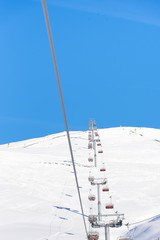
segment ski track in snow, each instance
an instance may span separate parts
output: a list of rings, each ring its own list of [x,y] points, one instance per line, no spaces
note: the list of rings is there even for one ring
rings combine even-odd
[[[78,240],[85,239],[85,235],[73,171],[66,135],[64,132],[36,139],[32,139],[15,143],[0,145],[0,239],[7,240]],[[100,137],[104,154],[98,157],[99,164],[104,161],[106,165],[108,182],[114,205],[116,210],[125,214],[125,219],[124,223],[131,223],[141,222],[130,226],[130,232],[128,233],[125,225],[118,229],[110,229],[111,236],[111,240],[116,240],[118,236],[128,234],[135,240],[157,240],[160,235],[160,217],[155,215],[160,214],[160,190],[159,186],[160,180],[160,130],[155,129],[139,128],[125,127],[120,128],[102,129],[98,130]],[[71,132],[71,139],[79,181],[79,187],[81,192],[86,221],[89,214],[89,205],[88,197],[90,186],[88,179],[90,169],[96,174],[92,163],[88,163],[88,131],[82,132]],[[105,215],[107,211],[104,206],[107,200],[106,194],[102,193],[102,211]],[[104,231],[100,228],[100,240],[104,239]],[[92,204],[97,214],[97,202]]]

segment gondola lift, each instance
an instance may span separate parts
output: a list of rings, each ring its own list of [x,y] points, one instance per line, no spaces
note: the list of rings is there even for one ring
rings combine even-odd
[[[106,203],[105,208],[108,209],[113,209],[114,207],[113,202],[112,204],[111,195],[110,197],[110,202]]]
[[[97,216],[95,215],[89,215],[88,218],[88,220],[90,223],[97,222]]]
[[[102,190],[104,192],[108,192],[109,190],[108,186],[107,185],[103,187]]]
[[[106,171],[106,169],[104,165],[104,162],[103,165],[100,169],[101,173],[102,172]]]
[[[93,182],[95,178],[94,178],[93,174],[92,176],[90,171],[89,173],[89,177],[88,178],[89,182]]]
[[[99,150],[98,153],[103,153],[103,150]]]
[[[94,176],[89,176],[88,178],[89,182],[93,182],[94,180]]]
[[[92,143],[89,143],[88,145],[88,149],[92,149]]]
[[[113,209],[114,207],[112,203],[107,203],[105,207],[107,209]]]
[[[88,240],[98,240],[99,238],[99,233],[97,232],[89,232],[88,235]]]
[[[93,158],[91,157],[89,157],[88,160],[89,162],[93,162]]]
[[[96,198],[94,194],[89,194],[88,199],[91,201],[95,201]]]

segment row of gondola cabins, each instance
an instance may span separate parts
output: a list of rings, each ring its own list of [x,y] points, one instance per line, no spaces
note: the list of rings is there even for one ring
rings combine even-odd
[[[98,154],[102,154],[103,153],[102,146],[100,141],[98,132],[97,131],[96,124],[94,121],[93,126],[93,128],[95,136],[96,137],[97,147],[100,147],[100,149],[98,149]],[[91,240],[95,240],[99,239],[99,233],[97,232],[92,232],[92,231],[88,233],[88,239]],[[89,131],[88,138],[89,142],[88,145],[88,149],[92,149],[92,135],[91,131]],[[105,206],[106,209],[113,209],[114,207],[113,203],[112,205],[111,197],[110,196],[110,200]],[[89,217],[88,219],[90,223],[96,222],[97,221],[97,217],[93,215],[89,215]],[[90,193],[88,198],[89,198],[90,201],[95,201],[96,197],[95,195]],[[108,186],[106,184],[102,189],[103,192],[108,192],[109,190]],[[106,170],[106,169],[103,162],[102,168],[101,166],[100,171],[101,172],[105,172]],[[94,176],[92,176],[90,175],[88,179],[90,182],[94,182]],[[89,162],[93,162],[93,158],[89,156],[88,160]],[[89,124],[89,128],[90,130],[90,126]]]
[[[92,122],[89,123],[89,131],[88,138],[89,142],[88,145],[88,149],[92,149],[93,148],[92,143],[92,135],[91,128],[92,126],[94,131],[95,137],[99,138],[97,140],[96,138],[97,146],[98,147],[102,147],[97,130],[95,120],[92,124]],[[90,231],[88,234],[88,240],[98,240],[99,238],[99,233],[97,232]],[[91,215],[89,215],[88,219],[90,223],[97,222],[97,216]],[[106,209],[113,209],[114,207],[111,200],[111,195],[110,198],[110,202],[108,202],[105,206]],[[95,195],[90,193],[88,198],[89,198],[90,201],[95,201],[96,198]],[[109,190],[108,186],[107,185],[102,188],[103,193],[104,192],[108,192]],[[132,240],[131,238],[126,236],[127,237],[120,237],[119,240]],[[90,182],[94,182],[94,176],[90,175],[88,179]],[[105,172],[106,170],[106,169],[103,162],[103,166],[100,169],[101,172]],[[89,162],[93,162],[93,157],[89,156],[88,160]],[[98,151],[99,154],[102,154],[104,150],[100,149]],[[113,227],[114,225],[114,223],[112,223],[111,222],[110,227]],[[90,125],[94,124],[93,125],[93,126]]]

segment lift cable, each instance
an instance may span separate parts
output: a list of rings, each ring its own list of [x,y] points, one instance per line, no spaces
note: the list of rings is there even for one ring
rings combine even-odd
[[[65,125],[68,141],[70,151],[73,167],[77,189],[80,203],[84,225],[85,230],[87,238],[88,238],[87,229],[85,220],[84,216],[84,212],[82,202],[81,195],[80,193],[78,180],[77,173],[76,169],[75,164],[72,147],[70,137],[67,120],[65,110],[62,93],[59,77],[58,71],[55,54],[52,38],[51,31],[50,27],[48,14],[47,10],[46,1],[44,0],[42,0],[42,3],[45,20],[48,34],[50,45],[52,56],[54,66],[56,77],[58,87],[61,103],[63,114]]]
[[[131,223],[124,224],[127,226],[135,225],[141,223],[148,221],[146,220],[151,220],[155,218],[156,217],[160,217],[160,213],[159,215],[156,215],[152,217],[146,219],[133,223],[129,224]]]

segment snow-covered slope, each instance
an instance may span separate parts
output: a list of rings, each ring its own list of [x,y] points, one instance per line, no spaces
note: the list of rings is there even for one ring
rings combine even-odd
[[[7,240],[70,240],[78,240],[85,239],[85,235],[74,177],[66,136],[65,132],[40,138],[0,146],[0,239]],[[98,130],[103,147],[104,152],[103,157],[98,157],[99,164],[103,160],[106,164],[108,181],[115,209],[125,214],[125,223],[134,223],[158,215],[160,211],[160,130],[143,128],[137,128],[135,133],[135,128],[121,128],[104,129]],[[88,132],[71,132],[71,138],[76,165],[79,179],[79,183],[83,201],[85,214],[89,215],[89,208],[90,204],[88,200],[90,185],[88,178],[89,171],[93,169],[92,164],[88,162]],[[159,216],[131,226],[130,234],[133,239],[156,240],[160,236]],[[121,229],[111,229],[111,240],[115,240],[119,236],[127,233],[127,229],[124,225]],[[100,240],[104,239],[104,233],[102,228],[100,231]],[[104,206],[102,203],[102,212],[107,213]],[[95,203],[95,212],[97,212],[97,208]],[[106,202],[103,196],[102,202]]]

